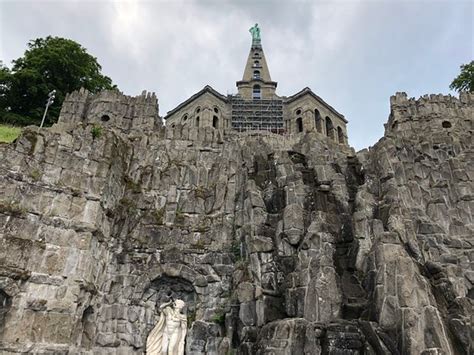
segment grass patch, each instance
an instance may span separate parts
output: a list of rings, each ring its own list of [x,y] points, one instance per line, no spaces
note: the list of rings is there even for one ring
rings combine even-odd
[[[0,142],[7,143],[9,143],[13,141],[19,136],[21,132],[21,128],[19,127],[12,126],[8,125],[0,125]]]
[[[97,139],[101,137],[102,135],[102,127],[99,125],[93,125],[93,127],[91,129],[91,133],[93,137],[93,139]]]
[[[225,318],[226,316],[224,308],[220,307],[216,310],[216,311],[214,316],[211,319],[211,321],[219,325],[224,326],[225,324]]]

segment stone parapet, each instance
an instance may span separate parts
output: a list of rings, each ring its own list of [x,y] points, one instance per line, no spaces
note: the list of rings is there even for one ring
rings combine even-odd
[[[422,96],[418,99],[412,98],[408,98],[406,93],[402,92],[398,92],[390,98],[391,111],[388,122],[385,125],[385,132],[386,136],[390,136],[394,135],[408,137],[415,135],[425,135],[429,132],[435,134],[447,130],[454,130],[459,131],[472,129],[472,118],[474,115],[474,94],[470,93],[461,93],[459,99],[450,95],[435,94]]]
[[[85,89],[82,89],[68,94],[65,99],[60,114],[58,123],[62,124],[67,123],[93,123],[115,128],[125,132],[145,130],[152,130],[162,126],[162,122],[159,116],[159,107],[155,93],[147,93],[145,90],[141,95],[134,97],[128,96],[114,90],[104,91],[94,94]]]

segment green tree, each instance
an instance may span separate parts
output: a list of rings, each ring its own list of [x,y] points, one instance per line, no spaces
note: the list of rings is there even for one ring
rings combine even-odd
[[[92,92],[116,88],[111,79],[101,74],[101,68],[96,58],[87,53],[86,49],[76,42],[68,39],[48,36],[30,41],[28,47],[23,56],[14,61],[11,71],[0,63],[0,122],[23,124],[39,124],[44,110],[48,94],[51,90],[56,90],[56,96],[54,104],[49,107],[47,123],[55,122],[66,94],[83,87]]]
[[[469,62],[471,63],[465,64],[460,66],[461,71],[459,75],[454,79],[450,85],[450,89],[455,90],[459,92],[463,91],[474,92],[474,61]]]

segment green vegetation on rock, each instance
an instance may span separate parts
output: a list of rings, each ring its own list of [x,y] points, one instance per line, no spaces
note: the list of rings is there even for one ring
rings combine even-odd
[[[13,141],[19,136],[21,132],[21,128],[13,126],[7,125],[0,125],[0,143],[9,143]]]
[[[91,133],[94,139],[97,139],[101,137],[102,135],[102,127],[99,125],[94,125],[91,129]]]

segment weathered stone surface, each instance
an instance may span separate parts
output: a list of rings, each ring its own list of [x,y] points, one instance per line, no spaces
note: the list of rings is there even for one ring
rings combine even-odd
[[[212,129],[184,128],[164,129],[157,115],[156,99],[152,94],[126,99],[112,92],[95,96],[83,91],[67,98],[59,124],[49,129],[26,128],[18,141],[0,148],[0,353],[92,353],[143,354],[146,337],[158,319],[157,306],[171,297],[184,299],[189,323],[185,350],[190,354],[365,354],[467,354],[471,351],[471,321],[474,281],[473,194],[472,124],[474,96],[463,94],[459,99],[439,95],[413,100],[400,93],[393,97],[385,135],[375,146],[356,154],[352,149],[322,141],[312,133],[296,137],[250,134],[225,134]],[[101,134],[92,135],[92,127],[101,124]]]

